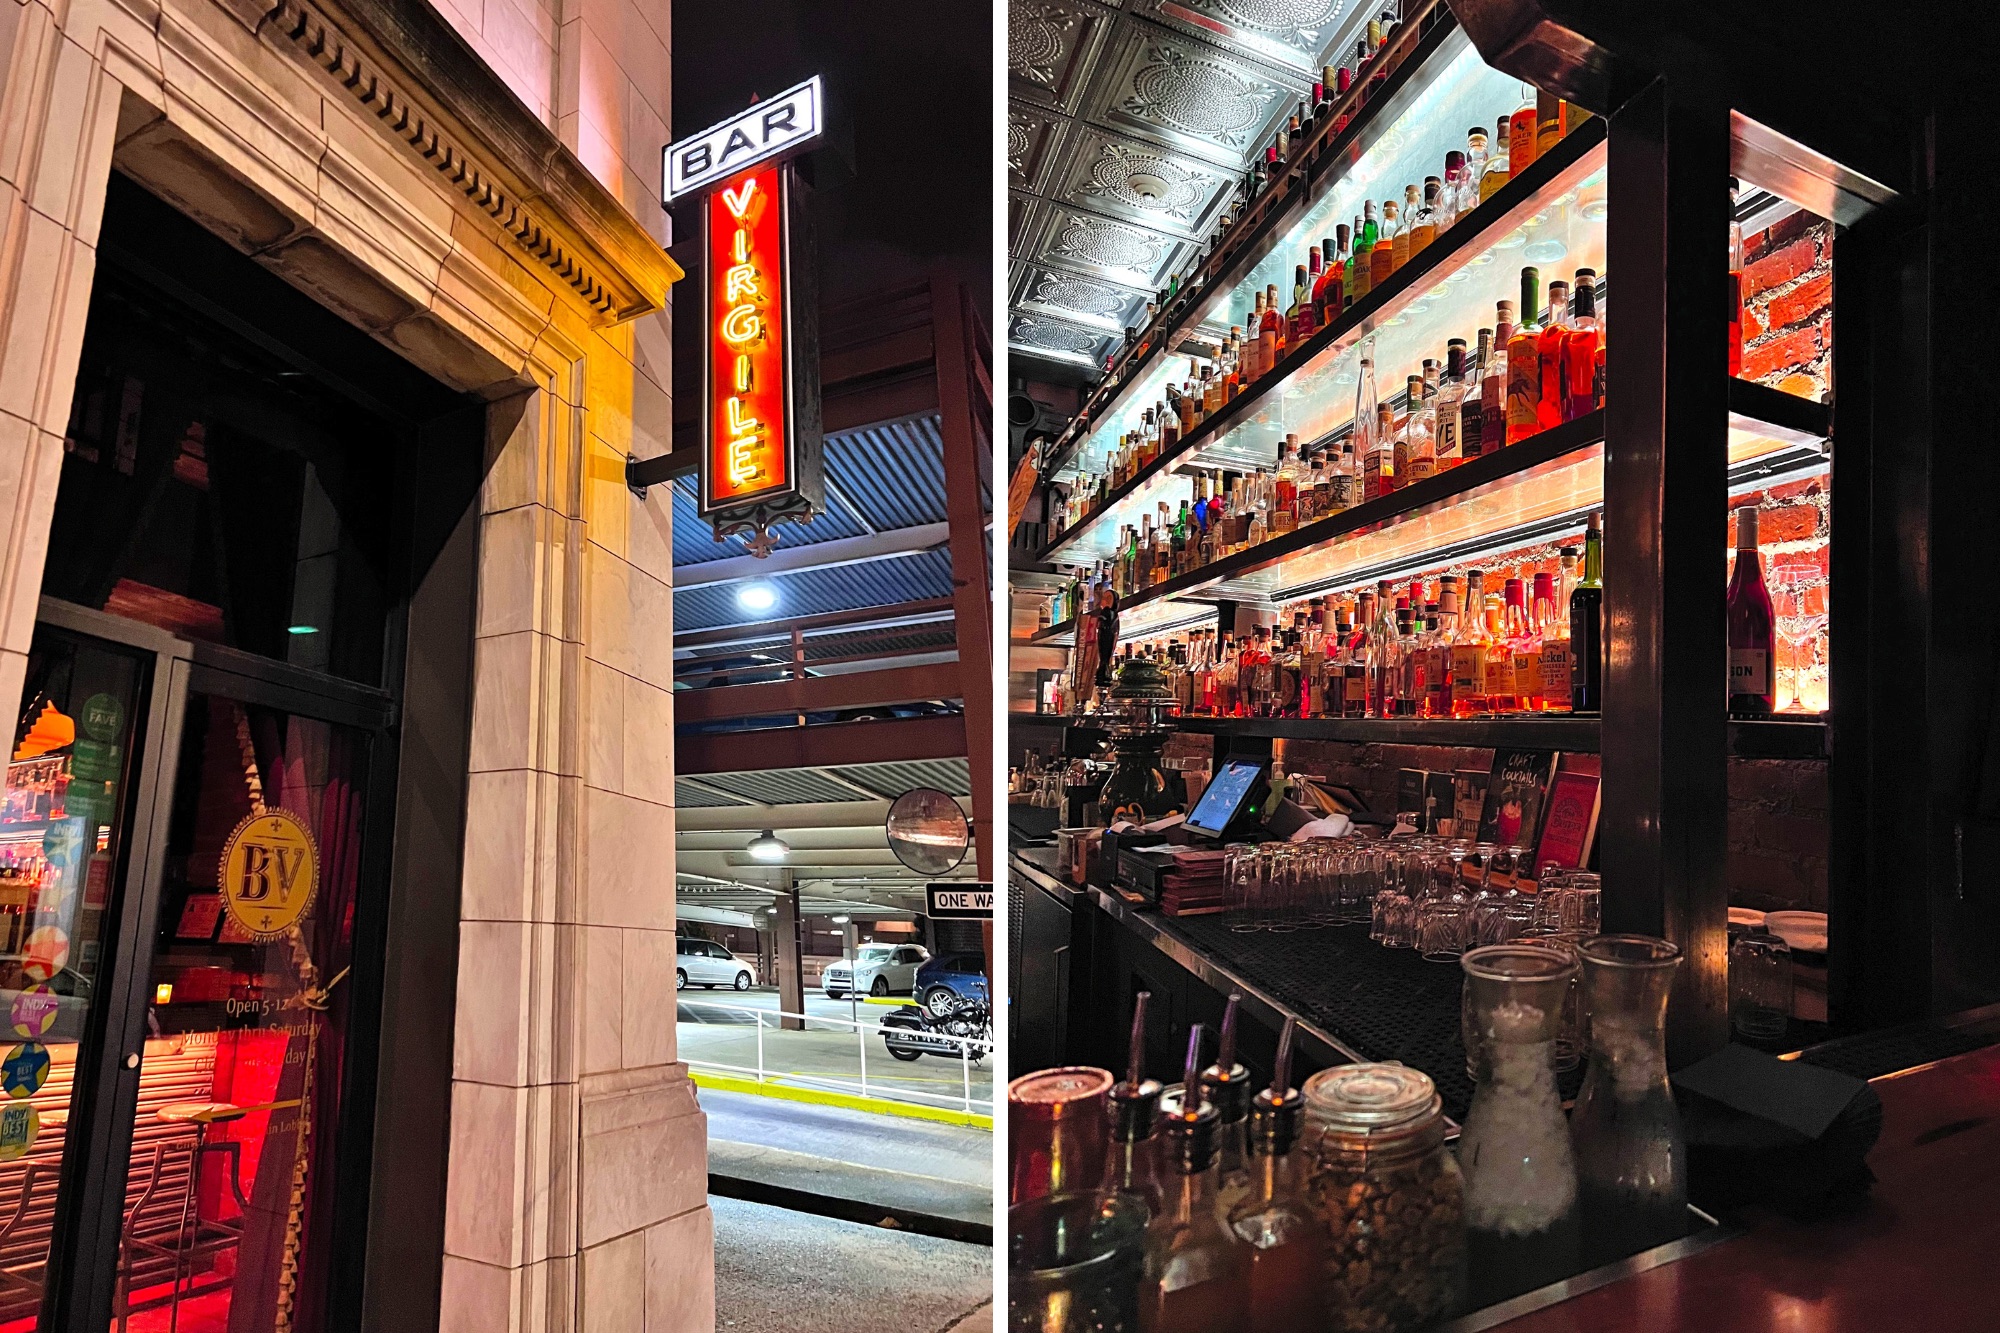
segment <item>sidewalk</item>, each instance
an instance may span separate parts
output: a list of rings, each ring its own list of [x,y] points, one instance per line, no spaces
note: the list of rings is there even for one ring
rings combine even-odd
[[[855,1224],[718,1196],[709,1197],[715,1224],[716,1329],[758,1333],[984,1333],[991,1328],[993,1257],[990,1248]]]

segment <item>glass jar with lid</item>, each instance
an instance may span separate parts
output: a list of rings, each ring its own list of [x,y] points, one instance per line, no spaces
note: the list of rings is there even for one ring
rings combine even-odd
[[[1429,1076],[1395,1063],[1359,1063],[1321,1070],[1304,1084],[1305,1124],[1301,1145],[1305,1161],[1306,1194],[1327,1227],[1325,1289],[1330,1310],[1327,1328],[1345,1333],[1400,1333],[1429,1325],[1459,1308],[1466,1283],[1464,1183],[1458,1164],[1445,1147],[1442,1103]]]

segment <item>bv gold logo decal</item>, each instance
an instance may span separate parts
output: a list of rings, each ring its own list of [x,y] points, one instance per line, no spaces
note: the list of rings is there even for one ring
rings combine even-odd
[[[260,941],[280,937],[300,920],[316,896],[319,870],[317,847],[310,829],[298,815],[279,807],[241,820],[225,844],[220,867],[221,890],[228,914],[247,932]]]

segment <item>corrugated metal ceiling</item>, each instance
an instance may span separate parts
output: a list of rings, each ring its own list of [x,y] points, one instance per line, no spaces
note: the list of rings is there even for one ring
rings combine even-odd
[[[755,617],[738,606],[736,586],[723,584],[675,590],[675,630],[692,631],[770,619],[787,618],[951,596],[951,563],[948,551],[940,547],[903,557],[771,576],[769,580],[779,592],[779,602],[769,616]]]
[[[913,788],[931,787],[956,796],[970,796],[969,763],[966,759],[944,759],[841,766],[829,771],[892,800]]]

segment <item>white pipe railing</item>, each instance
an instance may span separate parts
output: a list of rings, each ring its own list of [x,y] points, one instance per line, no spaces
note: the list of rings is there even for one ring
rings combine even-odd
[[[867,1039],[886,1031],[878,1021],[873,1024],[823,1015],[812,1015],[691,998],[677,997],[680,1006],[751,1015],[757,1030],[757,1065],[753,1068],[682,1055],[683,1061],[692,1068],[704,1068],[728,1073],[753,1075],[759,1083],[774,1081],[834,1091],[856,1090],[862,1095],[917,1102],[921,1104],[961,1105],[968,1114],[993,1112],[992,1097],[974,1098],[970,1078],[972,1060],[992,1052],[991,1038],[966,1038],[928,1030],[900,1029],[927,1042],[940,1042],[959,1047],[962,1076],[962,1092],[959,1098],[877,1081],[872,1088],[868,1080],[866,1058]],[[772,1071],[766,1063],[765,1018],[797,1018],[804,1022],[849,1027],[856,1033],[859,1068],[859,1082],[824,1074]]]

